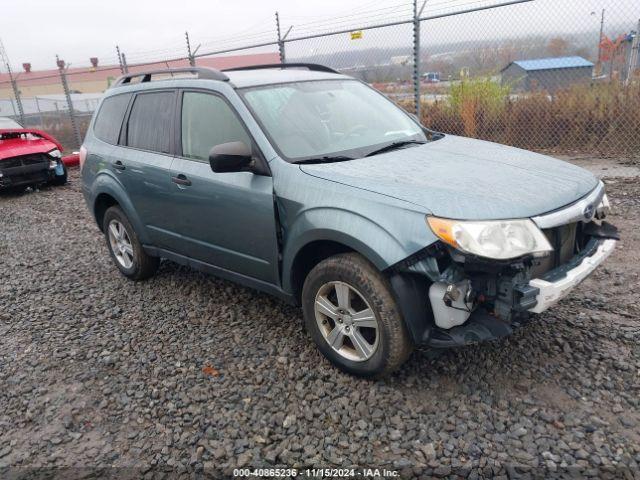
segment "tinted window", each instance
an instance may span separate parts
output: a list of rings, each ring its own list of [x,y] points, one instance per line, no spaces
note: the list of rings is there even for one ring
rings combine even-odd
[[[122,123],[128,103],[132,94],[122,94],[109,97],[103,101],[94,125],[94,133],[99,139],[112,144],[117,144]]]
[[[222,99],[214,95],[194,92],[185,92],[183,97],[182,116],[182,146],[183,156],[196,159],[208,159],[211,148],[216,145],[230,142],[241,141],[251,147],[250,138],[237,116],[228,104]]]
[[[174,104],[174,92],[156,92],[136,95],[128,122],[127,145],[132,147],[165,153],[169,153],[172,119]]]

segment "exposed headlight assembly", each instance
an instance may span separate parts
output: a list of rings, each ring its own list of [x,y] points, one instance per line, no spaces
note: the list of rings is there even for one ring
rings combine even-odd
[[[62,157],[62,156],[61,152],[57,149],[54,149],[48,152],[49,157],[50,156],[58,159]]]
[[[514,220],[482,221],[461,221],[428,216],[426,222],[436,236],[449,245],[465,253],[492,259],[504,260],[516,258],[525,255],[544,256],[553,249],[548,240],[538,227],[530,219]]]
[[[598,206],[597,205],[596,211],[595,218],[599,220],[605,218],[610,211],[610,203],[607,195],[605,193],[602,199],[602,200]]]

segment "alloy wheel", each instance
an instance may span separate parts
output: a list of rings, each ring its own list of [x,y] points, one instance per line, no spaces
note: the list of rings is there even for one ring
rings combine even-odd
[[[130,269],[133,265],[134,252],[132,244],[126,229],[122,223],[114,219],[109,223],[108,230],[108,236],[110,245],[114,255],[119,264],[126,269]]]
[[[322,335],[332,349],[345,358],[352,361],[361,362],[365,361],[372,357],[378,346],[380,333],[378,322],[372,309],[360,292],[352,286],[344,282],[338,281],[332,281],[321,286],[316,295],[314,307],[316,321]]]

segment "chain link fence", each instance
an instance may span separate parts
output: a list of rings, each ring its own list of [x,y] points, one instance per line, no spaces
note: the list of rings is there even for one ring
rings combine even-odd
[[[103,89],[121,73],[130,70],[194,65],[231,65],[235,62],[272,63],[266,59],[323,64],[367,82],[412,113],[418,114],[424,125],[437,131],[485,139],[529,149],[567,153],[575,152],[640,158],[640,54],[639,50],[640,4],[635,0],[585,0],[581,1],[533,0],[492,1],[488,0],[420,0],[380,6],[380,0],[347,16],[290,22],[285,15],[279,15],[271,31],[250,32],[192,52],[190,44],[184,56],[143,62],[144,55],[128,55],[137,63],[129,65],[118,49],[118,66],[69,70],[64,64],[51,74],[25,80],[25,74],[12,75],[17,88],[13,89],[9,79],[0,79],[0,93],[7,92],[0,102],[0,115],[23,119],[25,124],[45,129],[58,136],[65,145],[75,149],[98,102],[99,94],[75,94],[75,86],[92,72],[103,72]],[[53,91],[47,95],[28,96],[29,85],[48,81]],[[66,80],[71,88],[65,96],[62,83]],[[74,134],[72,116],[80,134]]]

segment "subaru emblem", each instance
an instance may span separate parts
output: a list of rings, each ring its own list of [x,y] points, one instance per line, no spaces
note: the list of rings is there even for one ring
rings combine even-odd
[[[593,204],[590,204],[586,206],[583,212],[584,218],[587,220],[591,220],[594,214],[595,209]]]

